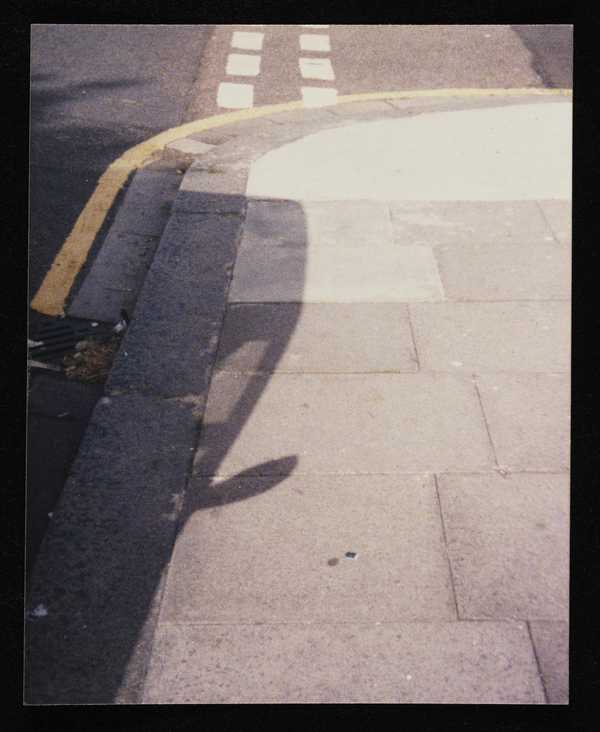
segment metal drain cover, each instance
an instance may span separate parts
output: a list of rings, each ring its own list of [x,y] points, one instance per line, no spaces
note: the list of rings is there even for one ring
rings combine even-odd
[[[43,325],[30,335],[28,342],[28,354],[31,359],[38,359],[67,351],[74,347],[77,342],[91,335],[100,335],[110,332],[111,325],[97,322],[70,322],[62,320],[58,322],[53,322]]]

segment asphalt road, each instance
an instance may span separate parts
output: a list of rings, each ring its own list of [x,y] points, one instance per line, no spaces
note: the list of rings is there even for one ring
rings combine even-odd
[[[426,88],[503,87],[572,87],[572,25],[535,26],[479,25],[457,26],[333,25],[321,28],[293,25],[147,26],[89,25],[40,25],[31,27],[31,63],[30,259],[29,278],[31,300],[105,168],[127,149],[168,128],[230,109],[219,104],[219,90],[222,82],[251,85],[254,106],[301,99],[303,86],[319,91],[334,89],[339,94]],[[248,76],[227,72],[229,54],[260,57],[258,74]],[[299,62],[303,57],[331,63],[329,78],[302,78]],[[234,32],[259,34],[260,48],[232,48]],[[301,50],[300,35],[326,37],[324,50]],[[32,311],[32,324],[41,317]]]
[[[418,89],[480,87],[572,87],[573,26],[563,25],[511,26],[506,25],[430,26],[366,25],[332,25],[322,28],[293,25],[235,26],[217,26],[207,47],[198,83],[198,95],[188,111],[188,119],[222,111],[217,102],[220,82],[253,84],[254,106],[301,99],[301,87],[335,88],[340,95],[379,91]],[[230,53],[260,56],[260,71],[255,77],[226,74],[228,57]],[[334,77],[328,80],[302,78],[298,60],[303,57],[330,59]],[[236,31],[262,34],[260,50],[236,48],[233,36]],[[302,35],[328,36],[329,51],[301,51],[300,39]]]
[[[29,271],[30,300],[35,293],[106,167],[126,150],[167,128],[181,124],[193,94],[194,85],[202,62],[202,55],[212,31],[212,26],[160,26],[74,25],[32,25],[31,35],[30,214]],[[31,326],[42,318],[31,310]]]

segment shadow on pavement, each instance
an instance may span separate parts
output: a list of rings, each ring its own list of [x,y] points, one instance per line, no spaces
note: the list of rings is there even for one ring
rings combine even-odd
[[[528,50],[532,55],[532,68],[542,79],[546,87],[555,88],[573,88],[573,25],[553,24],[550,25],[515,25],[511,26]]]
[[[181,227],[211,219],[219,237],[169,237],[167,228],[139,299],[122,350],[130,352],[132,370],[126,373],[129,388],[98,403],[34,568],[26,629],[25,703],[34,704],[140,703],[164,586],[176,539],[193,512],[245,500],[275,487],[296,469],[297,455],[280,456],[220,482],[196,481],[189,471],[201,476],[215,475],[253,411],[287,346],[300,316],[306,254],[306,226],[295,234],[295,276],[289,284],[289,300],[297,302],[275,332],[268,320],[256,331],[223,338],[222,323],[228,309],[228,293],[245,217],[229,214],[175,213]],[[214,362],[220,364],[255,341],[260,341],[261,355],[245,378],[234,382],[241,392],[228,395],[224,418],[205,427],[198,405],[207,395],[190,392],[185,379],[208,384]],[[180,397],[151,394],[144,386],[145,367],[153,380],[173,369],[180,380]],[[198,192],[199,209],[206,210],[216,201],[226,210],[227,196]],[[207,314],[217,326],[220,346],[214,345],[208,359]],[[287,202],[297,209],[296,221],[305,220],[301,206]],[[268,479],[245,482],[244,477],[262,475]],[[192,467],[195,447],[201,456]],[[199,574],[204,559],[197,557]],[[199,372],[207,368],[207,379]]]

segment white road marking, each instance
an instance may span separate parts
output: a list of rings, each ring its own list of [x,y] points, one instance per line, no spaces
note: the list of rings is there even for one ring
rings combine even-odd
[[[331,49],[329,35],[319,34],[301,34],[299,39],[300,41],[300,49],[303,51],[310,51],[329,52]]]
[[[326,106],[336,104],[338,92],[333,88],[311,87],[302,87],[301,89],[303,101],[305,107],[313,107]]]
[[[219,86],[217,98],[217,103],[219,107],[230,109],[240,109],[253,107],[254,87],[252,84],[245,84],[222,82]]]
[[[235,31],[232,36],[231,45],[232,47],[247,50],[261,50],[263,43],[264,33],[258,32]]]
[[[313,28],[317,29],[328,28],[331,26],[327,24],[323,25],[307,25],[305,24],[300,27],[309,28]]]
[[[303,78],[324,80],[331,81],[335,79],[335,77],[330,59],[314,58],[300,58],[299,60],[300,70]]]
[[[241,76],[256,76],[259,74],[261,57],[257,55],[241,54],[232,53],[228,55],[226,70],[226,75]]]

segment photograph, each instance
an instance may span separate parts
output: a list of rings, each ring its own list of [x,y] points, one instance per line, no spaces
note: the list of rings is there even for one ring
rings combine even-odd
[[[25,545],[22,706],[93,705],[571,705],[573,690],[570,674],[573,33],[573,24],[345,25],[32,23],[29,27],[29,181]]]

